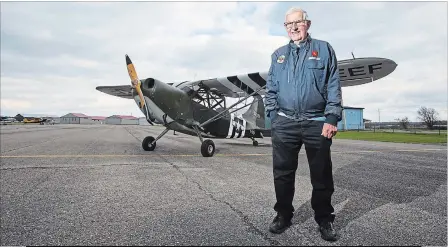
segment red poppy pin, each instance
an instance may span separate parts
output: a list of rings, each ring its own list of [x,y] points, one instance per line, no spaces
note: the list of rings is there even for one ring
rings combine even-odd
[[[314,50],[313,52],[312,50],[312,55],[313,57],[317,57],[318,56],[318,52]]]

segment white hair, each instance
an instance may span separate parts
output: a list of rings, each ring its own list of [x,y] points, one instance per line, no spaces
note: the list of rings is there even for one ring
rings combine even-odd
[[[304,20],[309,20],[308,15],[306,11],[300,8],[294,7],[291,8],[287,11],[285,15],[285,20],[287,16],[293,13],[299,12],[304,14],[303,15]]]

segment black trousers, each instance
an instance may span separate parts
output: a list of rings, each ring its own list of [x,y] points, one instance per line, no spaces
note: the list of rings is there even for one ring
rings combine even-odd
[[[308,120],[299,122],[282,116],[276,116],[273,121],[271,129],[272,133],[273,159],[273,170],[275,190],[277,202],[274,207],[274,210],[288,217],[292,217],[294,210],[292,203],[295,191],[295,177],[298,164],[298,155],[303,143],[304,144],[308,161],[310,172],[312,188],[312,192],[311,205],[315,214],[314,220],[318,223],[325,221],[334,222],[334,209],[331,204],[331,197],[334,191],[331,156],[330,147],[333,141],[321,135],[324,122]]]

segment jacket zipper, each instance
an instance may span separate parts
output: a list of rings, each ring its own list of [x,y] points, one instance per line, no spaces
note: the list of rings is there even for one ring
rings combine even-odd
[[[298,47],[299,51],[297,55],[297,62],[294,64],[296,64],[294,68],[294,78],[296,78],[294,86],[295,86],[296,97],[294,97],[294,109],[296,109],[297,109],[300,104],[300,83],[300,78],[298,78],[299,80],[297,80],[297,67],[298,69],[300,64],[300,59],[301,49],[302,48]],[[294,111],[294,118],[297,119],[299,118],[300,114],[295,110]],[[299,111],[300,113],[300,110]]]
[[[311,44],[306,44],[308,45],[305,45],[302,55],[304,56],[300,59],[299,57],[301,64],[299,65],[301,65],[300,67],[302,71],[300,81],[303,82],[304,82],[306,69],[305,67],[305,63],[306,57],[310,48]],[[302,114],[302,104],[299,104],[299,116],[303,115]],[[303,84],[305,83],[301,83],[301,86],[305,85]],[[301,99],[303,99],[302,96]],[[304,101],[300,102],[303,103],[303,102]],[[302,91],[301,92],[302,94]]]

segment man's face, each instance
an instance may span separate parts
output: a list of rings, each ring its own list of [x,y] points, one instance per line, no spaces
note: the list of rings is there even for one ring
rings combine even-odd
[[[289,38],[294,41],[300,41],[305,39],[307,34],[307,32],[311,23],[310,21],[304,20],[304,16],[302,12],[296,12],[286,16],[286,25],[285,27],[287,31]]]

